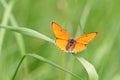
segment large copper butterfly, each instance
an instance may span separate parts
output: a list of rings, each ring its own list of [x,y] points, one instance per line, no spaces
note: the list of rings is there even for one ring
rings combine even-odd
[[[54,22],[52,22],[52,29],[56,38],[55,42],[58,47],[62,50],[66,52],[70,52],[75,53],[82,51],[86,46],[89,42],[95,38],[98,32],[94,32],[87,34],[81,36],[77,38],[71,38],[69,34],[57,24]]]

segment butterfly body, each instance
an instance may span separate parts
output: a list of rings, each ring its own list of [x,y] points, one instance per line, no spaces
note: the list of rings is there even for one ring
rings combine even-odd
[[[94,32],[87,34],[83,35],[77,38],[71,38],[71,36],[63,29],[57,24],[54,22],[52,22],[52,27],[54,34],[56,38],[55,42],[58,47],[62,50],[66,52],[70,52],[75,53],[82,51],[84,48],[85,50],[86,45],[92,40],[96,37],[97,33],[98,32]]]
[[[72,51],[75,46],[76,40],[72,38],[68,40],[68,44],[66,46],[66,51],[68,52],[72,52]]]

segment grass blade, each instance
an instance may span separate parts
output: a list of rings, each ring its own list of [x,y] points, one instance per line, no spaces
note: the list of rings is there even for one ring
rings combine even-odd
[[[80,25],[82,28],[82,30],[85,28],[86,22],[90,12],[92,7],[93,2],[91,1],[93,0],[88,0],[84,8],[83,12],[81,16],[82,16],[80,20]]]
[[[79,63],[80,61],[86,70],[88,74],[90,80],[99,80],[98,75],[93,65],[88,62],[88,61],[83,58],[76,55],[75,56],[79,61]]]
[[[45,62],[55,67],[56,68],[57,68],[65,72],[66,72],[79,79],[82,80],[82,78],[75,74],[65,69],[51,61],[41,56],[34,54],[27,54],[23,56],[18,65],[16,70],[15,71],[14,75],[13,76],[12,80],[14,80],[20,66],[25,58],[25,57],[29,56],[41,61]]]
[[[8,29],[14,31],[25,34],[31,36],[38,38],[40,38],[49,42],[54,43],[54,40],[53,40],[46,36],[34,30],[28,28],[22,27],[16,27],[6,26],[0,25],[2,29],[3,28]]]
[[[21,34],[15,33],[15,38],[16,36],[17,43],[21,52],[22,56],[26,53],[26,50],[25,50],[23,38]],[[9,17],[12,25],[14,26],[18,26],[18,25],[13,15],[11,14],[13,13],[9,14],[11,16]],[[4,8],[7,8],[8,5],[6,1],[5,0],[1,0],[1,2]]]
[[[8,22],[9,16],[11,12],[13,6],[15,2],[15,0],[11,0],[10,4],[6,7],[5,11],[3,16],[2,25],[6,25]],[[0,56],[2,52],[2,47],[5,33],[5,30],[4,29],[0,29],[1,38],[0,39]],[[0,1],[2,2],[3,0]]]
[[[15,34],[16,39],[19,49],[21,56],[25,55],[26,54],[26,50],[24,44],[23,36],[20,34],[15,32],[14,34]],[[13,15],[12,16],[12,12],[8,15],[10,16],[9,19],[10,20],[12,25],[17,27],[18,25],[18,24]],[[25,60],[23,64],[25,65],[23,65],[24,71],[24,76],[28,76],[27,75],[29,71],[28,72],[27,60]],[[1,3],[5,9],[7,8],[8,4],[5,0],[1,0]]]

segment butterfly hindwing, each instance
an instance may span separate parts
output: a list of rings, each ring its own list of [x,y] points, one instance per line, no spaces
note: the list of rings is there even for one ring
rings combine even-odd
[[[67,40],[57,39],[56,38],[56,42],[55,40],[57,46],[62,50],[65,52],[66,52],[66,46],[68,43],[68,41]]]
[[[72,51],[74,53],[76,53],[81,51],[87,46],[83,44],[81,44],[76,42],[75,46]]]

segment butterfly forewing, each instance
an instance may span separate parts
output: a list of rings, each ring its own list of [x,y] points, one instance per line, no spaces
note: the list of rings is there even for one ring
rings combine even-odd
[[[98,32],[94,32],[92,33],[86,34],[77,38],[76,41],[77,42],[81,44],[85,44],[86,45],[87,44],[96,37],[97,33]]]
[[[52,27],[55,37],[59,39],[68,40],[70,39],[70,35],[63,29],[57,24],[54,22],[52,22]]]

